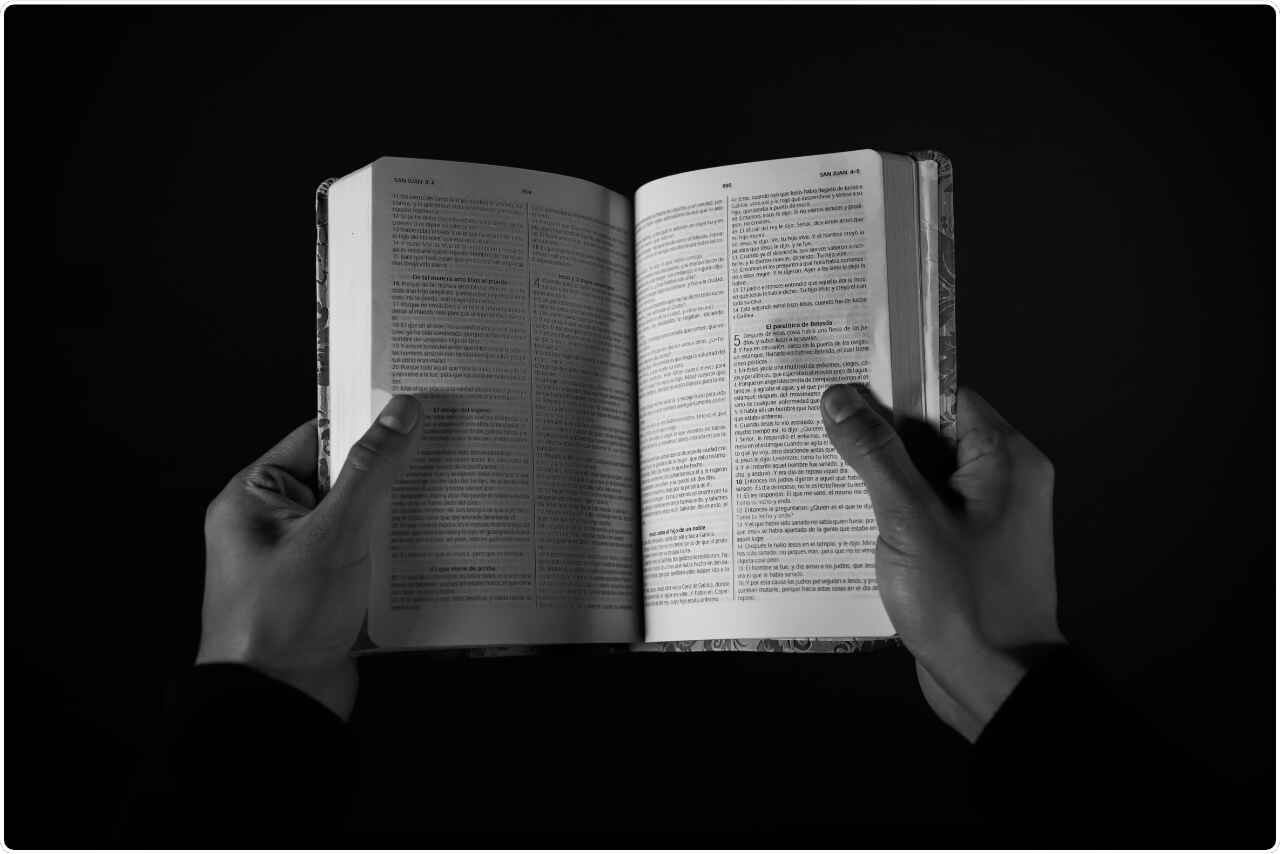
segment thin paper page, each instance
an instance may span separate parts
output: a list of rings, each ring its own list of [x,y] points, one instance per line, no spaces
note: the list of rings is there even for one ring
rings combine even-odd
[[[490,644],[621,642],[639,637],[635,551],[634,318],[630,203],[626,198],[588,182],[539,172],[460,163],[385,158],[375,163],[374,194],[372,407],[375,413],[393,393],[415,393],[423,403],[427,429],[420,454],[393,489],[390,508],[374,533],[369,633],[380,646],[464,646]]]
[[[919,209],[921,214],[922,276],[924,329],[923,334],[926,421],[936,429],[940,427],[939,316],[939,275],[938,166],[935,160],[923,160],[918,163],[919,187]]]
[[[891,406],[881,164],[878,153],[863,151],[709,169],[654,181],[641,188],[636,197],[637,325],[646,640],[892,634],[874,583],[875,522],[865,488],[830,447],[817,409],[822,391],[833,382],[864,381]]]

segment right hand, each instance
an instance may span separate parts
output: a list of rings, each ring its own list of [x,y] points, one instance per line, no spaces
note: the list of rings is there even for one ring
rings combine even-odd
[[[822,399],[823,422],[836,451],[862,478],[870,496],[879,529],[875,574],[891,622],[916,660],[919,683],[929,704],[942,720],[973,742],[1025,673],[1033,653],[1044,645],[1065,643],[1057,622],[1052,529],[1053,466],[1045,455],[1014,429],[978,395],[962,387],[959,392],[957,466],[947,485],[961,500],[949,502],[931,486],[913,462],[897,432],[855,385],[829,387]]]

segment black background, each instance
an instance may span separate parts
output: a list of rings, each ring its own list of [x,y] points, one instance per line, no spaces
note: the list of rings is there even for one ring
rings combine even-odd
[[[12,846],[100,845],[130,766],[154,725],[165,678],[195,655],[203,570],[202,511],[228,477],[313,413],[313,192],[317,183],[387,154],[489,162],[570,174],[625,192],[664,174],[736,162],[859,148],[945,150],[956,166],[960,375],[1056,461],[1058,574],[1063,627],[1164,733],[1257,797],[1244,825],[1222,825],[1223,844],[1267,845],[1274,837],[1275,14],[1269,7],[1201,8],[291,8],[117,9],[9,7],[5,13],[6,291],[5,841]],[[364,829],[794,829],[845,827],[843,845],[946,843],[973,821],[965,744],[929,714],[904,651],[845,658],[719,654],[436,663],[406,655],[366,666],[356,725],[367,746],[359,821]]]

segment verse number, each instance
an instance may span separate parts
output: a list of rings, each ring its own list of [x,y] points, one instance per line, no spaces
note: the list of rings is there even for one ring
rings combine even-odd
[[[733,342],[733,346],[735,347],[739,346],[741,342],[740,338],[740,334],[735,333],[732,337]]]

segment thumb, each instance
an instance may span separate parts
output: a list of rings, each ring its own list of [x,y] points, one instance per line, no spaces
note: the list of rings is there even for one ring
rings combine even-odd
[[[861,392],[853,385],[835,385],[826,390],[822,399],[823,421],[830,441],[844,461],[854,469],[866,485],[883,535],[900,526],[885,524],[892,519],[899,521],[913,516],[936,501],[936,497],[914,464],[897,432],[863,397]]]
[[[950,484],[964,499],[969,515],[981,518],[993,518],[999,514],[1008,491],[1011,475],[1011,460],[1008,443],[1013,428],[979,395],[967,388],[960,388],[957,397],[957,418],[960,435],[957,450],[957,468],[950,479]]]
[[[389,493],[391,487],[415,452],[418,442],[421,407],[416,398],[410,395],[397,395],[388,402],[373,425],[351,448],[335,483],[320,505],[327,519],[338,525],[363,524],[378,500]]]

